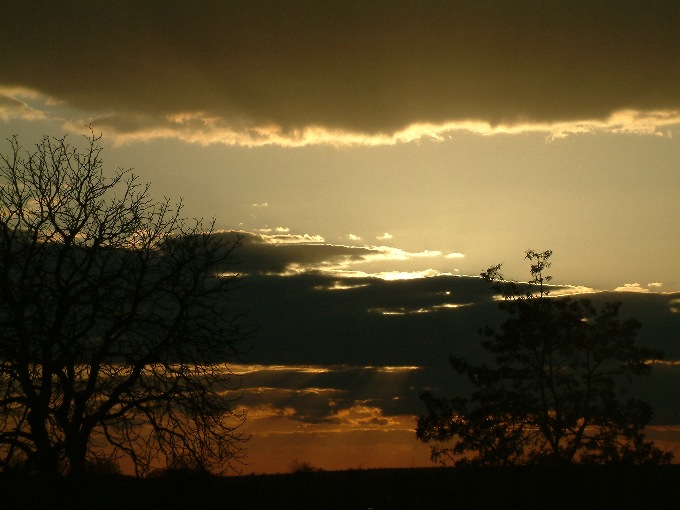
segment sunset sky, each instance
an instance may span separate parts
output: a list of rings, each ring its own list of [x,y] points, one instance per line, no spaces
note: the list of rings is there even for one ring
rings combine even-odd
[[[26,149],[46,133],[80,143],[82,133],[101,133],[106,169],[132,168],[157,199],[183,197],[187,217],[215,218],[218,230],[243,232],[242,271],[247,274],[243,300],[259,330],[250,361],[242,366],[251,445],[248,472],[285,471],[294,458],[327,468],[429,465],[427,448],[415,442],[413,431],[421,389],[445,387],[446,358],[488,320],[497,320],[491,293],[475,275],[501,261],[508,276],[526,278],[525,249],[554,250],[552,274],[563,292],[584,293],[599,300],[624,300],[624,313],[639,317],[645,326],[640,338],[666,350],[666,362],[680,360],[680,4],[677,0],[603,1],[275,1],[68,1],[51,3],[26,0],[3,3],[0,19],[0,135],[17,135]],[[660,390],[671,376],[677,389],[680,377],[669,362],[640,390],[658,404],[656,425],[663,440],[676,442],[679,394]]]

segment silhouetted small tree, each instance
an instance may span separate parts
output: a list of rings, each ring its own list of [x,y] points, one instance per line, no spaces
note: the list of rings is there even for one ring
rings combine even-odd
[[[668,463],[672,457],[671,453],[663,452],[646,440],[642,431],[651,419],[652,410],[646,402],[624,397],[624,391],[634,377],[649,374],[651,367],[650,361],[662,357],[660,351],[636,345],[635,336],[641,325],[635,320],[620,321],[619,316],[620,303],[608,304],[597,311],[587,299],[574,300],[568,297],[550,297],[547,284],[552,278],[543,273],[550,265],[551,251],[537,252],[530,250],[525,255],[530,260],[532,280],[527,284],[505,281],[498,265],[481,274],[505,297],[499,306],[508,316],[498,332],[488,327],[479,332],[486,338],[481,345],[494,359],[493,366],[472,364],[459,357],[450,357],[454,371],[466,377],[474,388],[469,397],[437,398],[428,392],[421,396],[429,412],[418,419],[417,436],[423,442],[440,444],[432,447],[432,461],[485,465],[597,463]]]
[[[230,309],[232,292],[238,279],[232,269],[232,253],[240,241],[215,234],[213,226],[181,218],[181,203],[155,202],[130,170],[119,170],[109,179],[103,174],[98,137],[92,135],[83,151],[70,145],[65,139],[42,138],[33,151],[23,153],[16,137],[9,140],[11,149],[0,161],[0,462],[7,467],[21,457],[31,468],[49,476],[64,471],[74,474],[86,471],[88,461],[124,455],[133,461],[139,475],[147,472],[155,459],[190,458],[204,469],[221,472],[242,455],[241,442],[246,439],[240,430],[245,417],[233,407],[238,382],[226,363],[240,351],[240,341],[247,337],[239,327],[239,315]]]
[[[310,473],[322,471],[322,469],[315,466],[309,461],[301,461],[295,458],[291,463],[289,467],[289,473],[294,474]]]

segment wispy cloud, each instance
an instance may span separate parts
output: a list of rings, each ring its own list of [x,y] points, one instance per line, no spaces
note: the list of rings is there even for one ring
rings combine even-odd
[[[276,228],[277,234],[269,236],[263,237],[267,242],[274,244],[288,244],[311,243],[324,243],[325,241],[324,237],[319,235],[301,234],[290,234],[288,229],[280,230]]]

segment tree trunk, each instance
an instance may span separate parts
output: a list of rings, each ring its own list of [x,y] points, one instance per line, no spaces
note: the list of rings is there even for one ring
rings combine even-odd
[[[34,411],[28,413],[27,420],[29,424],[33,441],[35,445],[35,452],[30,461],[35,467],[40,475],[46,477],[55,477],[59,475],[59,461],[57,453],[50,440],[46,425],[46,419],[42,418],[40,413]]]
[[[74,477],[76,477],[84,475],[86,470],[86,460],[88,437],[82,431],[67,438],[67,443],[65,447],[66,456],[69,464],[68,475]]]

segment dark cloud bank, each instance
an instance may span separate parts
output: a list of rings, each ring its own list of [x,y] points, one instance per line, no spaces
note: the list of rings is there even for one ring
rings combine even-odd
[[[655,110],[680,108],[680,3],[674,0],[604,1],[521,1],[492,0],[439,2],[429,0],[288,2],[262,1],[165,2],[70,1],[45,3],[37,0],[5,3],[0,21],[0,84],[30,87],[83,109],[101,113],[122,132],[164,123],[169,115],[196,111],[233,130],[275,124],[287,131],[313,125],[370,133],[391,133],[415,122],[441,122],[475,118],[494,124],[604,118],[619,109]]]
[[[296,409],[295,419],[312,423],[331,420],[337,411],[360,403],[381,408],[384,415],[417,414],[423,411],[417,395],[424,389],[433,389],[440,394],[452,395],[465,389],[465,383],[454,377],[447,362],[450,353],[481,361],[484,355],[479,346],[478,329],[486,325],[497,326],[503,319],[488,283],[475,276],[444,276],[387,282],[378,278],[344,278],[315,271],[285,277],[254,272],[244,278],[238,295],[250,312],[250,319],[258,329],[247,362],[271,366],[289,366],[287,370],[264,368],[245,377],[246,403]],[[607,302],[622,301],[622,318],[634,317],[643,323],[638,342],[665,350],[665,362],[680,361],[680,294],[605,292],[585,295],[598,307]],[[637,382],[632,391],[653,403],[656,423],[680,423],[680,413],[676,405],[680,398],[680,364],[655,365],[652,377]],[[240,255],[253,260],[268,260],[272,267],[285,268],[288,263],[306,259],[318,263],[316,256],[300,256],[306,248],[317,254],[322,247],[277,247],[248,243]],[[395,367],[414,367],[391,371],[382,367]],[[326,246],[328,254],[338,248]]]

